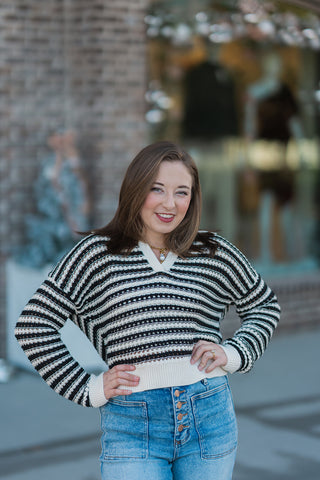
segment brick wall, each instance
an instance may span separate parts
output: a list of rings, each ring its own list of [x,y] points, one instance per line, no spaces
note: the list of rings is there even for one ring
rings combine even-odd
[[[0,3],[0,215],[0,358],[5,356],[5,263],[9,246],[22,242],[24,233],[23,222],[26,213],[34,210],[33,180],[37,174],[39,163],[47,152],[46,140],[49,133],[60,127],[75,129],[79,135],[79,146],[85,161],[86,170],[90,176],[94,207],[92,223],[96,226],[100,226],[109,220],[116,206],[118,191],[123,172],[129,161],[145,142],[146,136],[144,95],[146,78],[145,55],[145,28],[143,20],[147,0],[47,0],[43,2],[36,0],[9,0]]]

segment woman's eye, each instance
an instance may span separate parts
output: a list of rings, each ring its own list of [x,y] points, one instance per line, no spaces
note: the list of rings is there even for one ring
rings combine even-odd
[[[188,194],[188,192],[186,191],[178,191],[177,194],[181,196],[187,196]]]
[[[157,193],[162,192],[162,189],[158,187],[152,187],[151,190],[153,192],[159,192]]]

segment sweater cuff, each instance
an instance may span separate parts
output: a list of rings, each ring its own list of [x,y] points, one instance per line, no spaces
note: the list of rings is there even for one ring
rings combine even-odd
[[[104,372],[101,373],[101,374],[97,376],[93,374],[91,374],[88,385],[89,387],[89,398],[92,406],[96,408],[100,407],[107,403],[108,400],[105,398],[103,384],[103,378]]]
[[[220,345],[223,349],[227,357],[227,363],[224,367],[220,367],[229,373],[233,373],[240,369],[241,365],[241,358],[239,352],[233,346],[229,345]]]

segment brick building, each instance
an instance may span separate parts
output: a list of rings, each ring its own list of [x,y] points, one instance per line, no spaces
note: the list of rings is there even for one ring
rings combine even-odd
[[[34,210],[33,185],[39,163],[48,149],[46,140],[50,132],[62,127],[76,130],[86,152],[86,169],[90,171],[94,209],[92,223],[97,226],[105,223],[115,208],[121,177],[128,162],[145,141],[146,135],[144,98],[146,77],[145,54],[145,28],[143,20],[146,6],[146,0],[117,1],[95,0],[88,3],[84,1],[52,0],[41,2],[34,0],[16,0],[1,2],[0,9],[0,90],[1,125],[0,134],[0,196],[1,208],[0,253],[1,257],[0,268],[0,358],[6,356],[6,261],[9,246],[20,242],[23,237],[23,220],[26,213]]]
[[[6,300],[7,296],[6,265],[11,246],[24,241],[24,216],[34,210],[33,181],[37,174],[40,161],[48,151],[47,140],[49,133],[60,128],[73,129],[78,133],[80,153],[85,160],[85,168],[90,178],[92,203],[94,207],[91,220],[93,226],[103,225],[110,218],[115,208],[121,179],[125,168],[132,157],[148,139],[148,131],[145,119],[145,96],[148,72],[146,49],[146,30],[144,18],[151,2],[147,0],[76,0],[48,0],[41,2],[34,0],[8,0],[0,4],[0,107],[1,111],[0,146],[0,206],[1,212],[0,235],[0,358],[6,358]],[[275,282],[279,296],[288,307],[284,308],[285,326],[296,325],[302,322],[313,324],[320,319],[317,297],[320,291],[320,281],[317,274],[298,275],[288,282],[286,278]],[[288,308],[298,293],[302,294],[300,303],[294,304],[294,310]],[[297,4],[309,2],[291,2]]]

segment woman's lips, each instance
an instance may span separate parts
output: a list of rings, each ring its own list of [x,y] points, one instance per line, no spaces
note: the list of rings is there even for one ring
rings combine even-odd
[[[156,215],[158,219],[165,223],[169,223],[173,221],[174,219],[174,215],[172,214],[161,214],[157,213]]]

